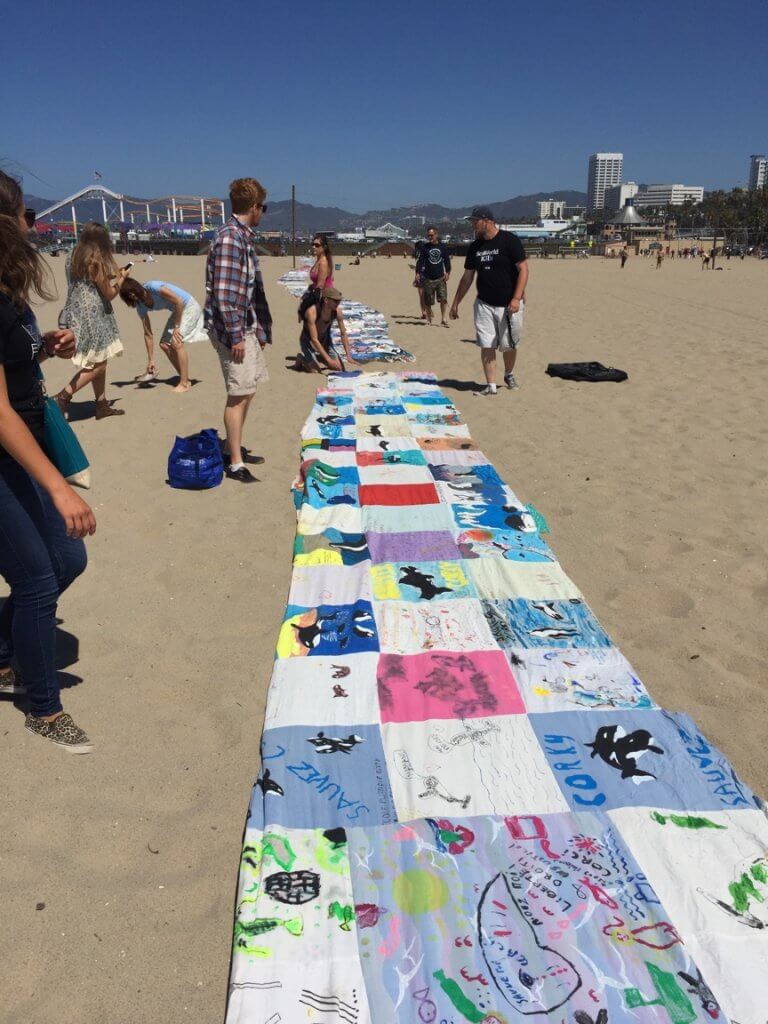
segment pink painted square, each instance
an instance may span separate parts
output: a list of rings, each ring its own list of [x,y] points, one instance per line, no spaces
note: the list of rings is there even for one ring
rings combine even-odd
[[[377,671],[378,693],[382,722],[413,722],[434,719],[472,719],[525,713],[525,707],[504,652],[491,650],[465,653],[451,652],[432,652],[410,655],[380,654]]]

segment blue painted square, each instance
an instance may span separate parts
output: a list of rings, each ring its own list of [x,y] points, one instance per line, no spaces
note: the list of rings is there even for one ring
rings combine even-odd
[[[539,601],[519,599],[483,601],[483,611],[494,638],[503,647],[546,648],[582,648],[611,646],[610,640],[585,602],[577,598],[567,600]]]
[[[350,725],[292,726],[266,730],[263,735],[261,783],[254,788],[250,814],[254,822],[264,822],[264,827],[277,824],[294,828],[317,828],[348,827],[353,823],[360,825],[380,825],[397,821],[378,725]]]
[[[679,811],[696,812],[756,806],[754,795],[735,774],[721,753],[704,742],[687,716],[670,714],[660,710],[619,712],[560,712],[529,715],[529,719],[564,795],[574,810],[597,809],[604,811],[630,806],[642,806]]]

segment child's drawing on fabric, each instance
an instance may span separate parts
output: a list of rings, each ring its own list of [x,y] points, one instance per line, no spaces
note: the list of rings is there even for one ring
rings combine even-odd
[[[685,995],[688,977],[699,977],[698,969],[615,827],[599,815],[510,816],[493,820],[447,814],[382,829],[353,828],[348,835],[353,888],[368,903],[389,908],[372,928],[359,931],[361,956],[373,1020],[401,1022],[417,1021],[419,1005],[434,1007],[434,1020],[447,1019],[490,1020],[545,1019],[573,1021],[593,1020],[603,1011],[610,1020],[629,1021],[628,1008],[640,1006],[636,992],[653,992],[653,978],[664,978],[662,989],[670,1007],[690,1005],[692,1015],[671,1019],[703,1021]]]
[[[370,556],[364,534],[346,534],[334,529],[330,529],[320,534],[297,534],[294,549],[294,565],[355,565],[370,558]]]
[[[267,699],[265,725],[305,725],[320,721],[332,721],[345,728],[358,724],[377,724],[380,720],[377,692],[377,670],[379,655],[375,652],[347,655],[313,657],[309,668],[303,658],[279,659],[275,662]]]
[[[523,713],[525,709],[506,659],[501,651],[478,651],[470,655],[441,652],[408,656],[384,654],[379,658],[378,675],[378,693],[382,722],[412,722],[433,719],[464,719]]]
[[[479,603],[468,599],[446,601],[433,601],[425,604],[393,601],[377,602],[375,612],[382,651],[399,654],[412,654],[435,650],[452,651],[495,650],[498,645],[491,634]]]
[[[405,562],[377,564],[371,567],[374,599],[381,601],[392,600],[429,601],[473,597],[478,597],[475,588],[465,572],[461,561],[427,561],[414,564]]]
[[[380,728],[376,725],[360,724],[342,728],[333,725],[276,727],[265,731],[262,744],[266,755],[265,763],[272,782],[277,782],[282,791],[279,797],[269,798],[270,821],[293,829],[347,827],[350,822],[387,823],[396,819],[383,751]],[[254,800],[260,800],[259,793],[254,789]]]
[[[492,618],[498,631],[498,622],[504,623],[504,634],[496,632],[497,641],[502,647],[511,646],[528,648],[547,647],[611,647],[609,639],[583,600],[578,597],[567,600],[547,600],[537,601],[518,599],[503,601],[482,601],[489,623]]]
[[[588,649],[570,648],[562,649],[520,648],[508,650],[515,677],[529,712],[577,710],[646,710],[655,706],[640,680],[624,657],[615,648],[593,647]]]
[[[724,759],[720,753],[711,749],[704,758],[686,745],[680,734],[680,726],[685,724],[687,716],[673,715],[657,710],[639,711],[595,711],[587,715],[575,711],[528,715],[563,792],[573,809],[592,808],[606,810],[634,805],[690,812],[694,810],[708,811],[754,806],[751,791],[731,772],[723,771]]]
[[[463,563],[479,597],[485,600],[503,600],[507,598],[521,598],[542,602],[555,600],[566,601],[582,597],[579,590],[556,562],[527,561],[479,558],[468,560]]]
[[[627,842],[651,884],[658,893],[707,982],[718,995],[725,1016],[714,1020],[761,1021],[765,1016],[766,1002],[762,981],[768,959],[768,821],[763,810],[718,811],[681,815],[644,808],[624,808],[610,812],[610,817]]]
[[[768,819],[765,807],[687,716],[659,710],[637,672],[612,643],[542,537],[548,526],[532,504],[520,501],[477,447],[433,374],[355,371],[327,375],[302,434],[301,462],[291,493],[298,516],[290,590],[267,698],[261,754],[248,815],[238,891],[227,1024],[465,1024],[705,1024],[768,1024]],[[385,327],[360,310],[350,336],[365,329],[384,337]]]
[[[282,626],[277,646],[277,654],[279,658],[335,655],[378,650],[378,640],[374,618],[370,602],[358,601],[354,605],[346,606],[337,605],[312,608],[299,608],[288,605],[287,617]]]
[[[438,720],[420,722],[386,723],[382,726],[391,787],[397,809],[398,820],[405,821],[441,813],[482,814],[506,813],[504,808],[512,808],[516,814],[529,809],[541,814],[567,810],[568,806],[536,736],[525,715],[513,714],[456,721]]]

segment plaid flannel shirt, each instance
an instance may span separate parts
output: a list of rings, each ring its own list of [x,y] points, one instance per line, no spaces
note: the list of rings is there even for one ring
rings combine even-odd
[[[206,267],[206,298],[204,316],[206,329],[220,342],[228,347],[243,342],[245,330],[253,326],[261,343],[272,343],[272,320],[264,289],[252,231],[233,216],[217,233],[210,246]],[[255,277],[252,292],[248,294],[249,267]]]

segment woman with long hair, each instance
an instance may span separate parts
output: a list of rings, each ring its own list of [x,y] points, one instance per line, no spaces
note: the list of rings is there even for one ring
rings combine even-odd
[[[11,590],[0,612],[0,692],[28,693],[30,705],[25,724],[28,731],[76,753],[88,753],[92,748],[87,736],[62,709],[55,662],[57,601],[60,595],[86,568],[84,537],[95,532],[96,524],[92,510],[71,488],[43,451],[45,397],[38,365],[46,357],[70,358],[76,344],[72,331],[60,329],[41,334],[28,301],[33,294],[50,300],[45,266],[37,250],[28,243],[22,190],[14,179],[0,171],[0,573]],[[12,662],[20,669],[21,681],[16,677]]]
[[[123,353],[117,322],[112,307],[112,302],[117,296],[130,268],[118,268],[115,262],[109,231],[103,225],[92,223],[86,225],[73,252],[68,266],[69,290],[61,322],[74,331],[77,346],[71,361],[80,369],[56,397],[62,412],[66,412],[74,395],[88,384],[92,384],[96,401],[96,419],[125,414],[125,410],[111,408],[105,396],[107,359]]]
[[[333,270],[333,257],[326,234],[319,233],[314,236],[312,242],[312,254],[315,261],[309,272],[311,287],[320,290],[334,287]]]

